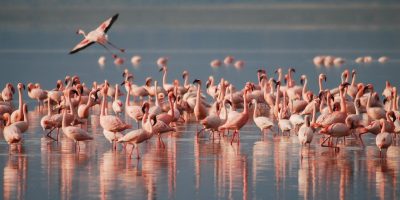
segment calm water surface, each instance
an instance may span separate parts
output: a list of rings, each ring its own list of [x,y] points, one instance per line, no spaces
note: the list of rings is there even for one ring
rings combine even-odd
[[[398,86],[400,47],[398,7],[388,6],[378,9],[353,6],[345,9],[333,6],[328,9],[317,7],[297,9],[293,6],[255,8],[250,6],[238,13],[241,7],[209,9],[202,7],[175,9],[145,8],[130,12],[130,7],[114,7],[105,10],[73,7],[50,9],[37,8],[32,10],[22,7],[8,9],[3,6],[0,23],[6,28],[0,30],[1,43],[0,48],[0,85],[10,82],[40,82],[45,89],[53,89],[58,79],[62,79],[67,75],[78,74],[86,84],[107,79],[112,83],[120,83],[122,70],[127,68],[135,74],[135,83],[142,84],[147,76],[162,80],[154,61],[160,56],[170,57],[168,80],[180,79],[182,71],[186,69],[191,73],[191,81],[195,78],[206,79],[209,75],[226,78],[238,86],[250,80],[257,81],[255,71],[262,66],[272,76],[276,67],[296,67],[296,80],[302,74],[307,74],[310,80],[310,89],[317,90],[316,78],[319,73],[328,73],[327,87],[338,85],[339,75],[344,68],[355,69],[359,72],[358,81],[373,83],[378,91],[382,91],[386,79]],[[45,138],[38,122],[48,111],[38,111],[35,103],[24,95],[29,104],[30,129],[24,134],[23,153],[8,155],[8,147],[1,134],[0,147],[0,199],[216,199],[399,199],[400,146],[396,145],[389,148],[386,159],[381,160],[373,137],[366,136],[366,148],[361,148],[353,138],[346,141],[346,146],[340,144],[341,149],[339,154],[319,146],[320,136],[315,136],[310,148],[301,149],[296,136],[274,136],[275,131],[262,136],[251,120],[242,130],[240,144],[230,144],[230,137],[210,139],[207,134],[196,138],[196,123],[180,124],[176,133],[164,135],[165,149],[154,138],[140,146],[142,160],[129,159],[121,147],[116,151],[111,151],[111,145],[105,140],[99,123],[98,108],[94,109],[87,131],[96,139],[83,145],[80,152],[76,152],[72,142],[63,137],[57,144]],[[73,56],[66,54],[81,38],[73,33],[79,26],[87,30],[94,28],[96,23],[115,12],[121,12],[121,18],[110,31],[109,39],[127,49],[124,66],[115,67],[109,55],[101,47],[93,46]],[[312,58],[320,53],[344,57],[347,61],[343,67],[317,68],[312,64]],[[239,71],[231,68],[210,69],[209,62],[213,59],[223,59],[227,54],[246,61],[245,69]],[[361,65],[353,63],[354,57],[370,55],[376,58],[384,54],[392,59],[386,64],[373,63]],[[132,67],[128,59],[135,54],[141,55],[143,62],[139,68]],[[97,58],[102,55],[107,55],[107,65],[101,69],[97,64]],[[272,16],[283,12],[289,14],[280,21]],[[363,17],[353,18],[353,11]],[[331,17],[314,18],[325,14]]]

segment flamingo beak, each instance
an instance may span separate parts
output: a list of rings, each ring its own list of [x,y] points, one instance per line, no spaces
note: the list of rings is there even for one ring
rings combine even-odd
[[[195,83],[200,84],[201,84],[201,81],[197,79],[196,78],[193,82],[193,84],[197,84]]]
[[[26,88],[25,84],[22,84],[22,87],[25,91],[26,89]]]
[[[122,86],[126,84],[126,81],[123,81],[120,85]]]

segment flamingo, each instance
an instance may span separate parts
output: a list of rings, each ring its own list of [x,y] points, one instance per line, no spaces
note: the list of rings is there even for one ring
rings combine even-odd
[[[5,101],[12,101],[13,97],[13,95],[15,92],[15,90],[12,84],[11,83],[7,83],[5,87],[2,91],[1,96],[4,102]]]
[[[22,138],[22,133],[20,129],[16,126],[12,124],[11,123],[10,114],[8,113],[4,113],[3,115],[3,119],[5,122],[5,126],[3,132],[4,138],[7,143],[11,146],[13,144],[18,144],[20,145],[23,139]],[[20,153],[20,146],[18,146],[18,150]],[[10,149],[9,150],[10,152]]]
[[[17,121],[13,123],[12,124],[18,127],[21,131],[21,133],[23,133],[29,128],[28,113],[28,109],[27,104],[23,104],[23,112],[24,120],[22,121]]]
[[[143,117],[143,113],[140,106],[132,105],[130,105],[130,99],[131,84],[129,81],[125,81],[124,84],[128,85],[128,93],[126,94],[125,107],[125,113],[131,118],[135,120],[137,124],[137,128],[139,129],[139,121],[141,121]]]
[[[221,109],[218,102],[217,103],[217,112],[212,113],[202,120],[199,122],[204,126],[202,127],[204,128],[197,132],[197,135],[199,135],[201,131],[206,130],[206,129],[211,131],[213,135],[213,139],[214,137],[214,132],[217,131],[218,131],[218,129],[222,124],[226,122],[228,113],[226,109],[226,107],[224,101],[222,106],[225,112],[225,114],[224,118],[222,118],[220,117]]]
[[[28,96],[32,99],[37,100],[39,109],[40,110],[41,105],[43,101],[43,100],[47,98],[47,92],[31,83],[28,83],[27,87],[28,89]]]
[[[168,91],[173,90],[174,86],[175,85],[167,83],[167,73],[168,69],[167,66],[164,65],[159,71],[161,72],[162,70],[163,74],[163,87],[165,91]]]
[[[247,98],[245,98],[248,92],[249,88],[246,87],[246,88],[243,95],[244,103],[244,108],[242,112],[234,119],[230,121],[228,119],[226,123],[218,128],[219,131],[222,131],[226,129],[233,129],[234,131],[231,141],[231,145],[236,135],[238,135],[238,145],[240,142],[240,135],[239,131],[247,122],[249,118],[249,115]]]
[[[304,120],[305,122],[300,128],[298,132],[298,137],[300,144],[304,145],[303,146],[307,144],[311,145],[312,140],[313,138],[314,132],[312,128],[310,126],[310,116],[306,115]]]
[[[116,21],[119,15],[120,14],[115,14],[114,16],[101,23],[101,25],[87,34],[82,30],[78,28],[77,34],[82,34],[85,38],[73,48],[69,53],[69,54],[73,54],[80,51],[94,43],[97,43],[102,46],[108,51],[111,52],[107,46],[105,45],[108,44],[121,52],[123,52],[126,50],[117,47],[108,40],[107,31],[111,28],[112,24]],[[117,58],[117,54],[112,54],[113,58]]]
[[[197,79],[196,78],[193,82],[193,84],[197,83],[198,84],[197,88],[196,103],[194,107],[194,111],[195,115],[197,121],[199,121],[203,119],[207,116],[208,112],[207,109],[202,102],[202,99],[200,98],[201,94],[201,81]]]
[[[115,114],[118,115],[122,112],[123,112],[123,104],[121,100],[119,98],[119,85],[117,84],[116,83],[115,88],[116,90],[113,103],[112,104],[112,108]]]
[[[382,150],[384,149],[388,149],[392,143],[392,138],[391,133],[387,132],[386,129],[386,124],[384,119],[380,119],[380,123],[382,128],[381,127],[381,131],[376,137],[376,144],[380,151],[380,157],[382,157]]]
[[[50,131],[45,135],[48,137],[56,141],[57,141],[58,137],[58,132],[57,135],[57,139],[53,139],[55,138],[51,137],[51,133],[55,128],[59,128],[58,129],[62,126],[62,115],[58,114],[56,115],[52,115],[51,104],[49,103],[50,101],[50,97],[48,96],[48,105],[47,103],[48,109],[48,114],[42,117],[40,123],[41,126],[43,130],[44,131],[48,129],[50,129]]]
[[[258,104],[257,100],[253,99],[252,102],[255,105],[253,115],[253,120],[254,122],[263,134],[264,130],[272,129],[274,126],[274,124],[272,120],[264,116],[258,116],[256,115],[258,108]]]
[[[17,87],[18,87],[19,102],[19,106],[18,110],[14,111],[11,115],[11,123],[24,120],[25,115],[23,115],[23,104],[22,89],[26,90],[25,89],[25,85],[21,83],[19,83]]]
[[[75,141],[75,145],[79,146],[78,147],[78,152],[80,149],[80,147],[79,142],[82,141],[93,140],[93,137],[88,134],[88,132],[87,132],[82,129],[78,127],[67,125],[67,117],[66,119],[67,112],[68,111],[64,110],[63,115],[62,126],[62,130],[65,135],[70,139]]]
[[[150,139],[153,135],[154,134],[153,127],[157,122],[156,116],[154,114],[150,119],[150,115],[148,118],[149,113],[148,115],[149,104],[147,102],[143,104],[142,108],[144,115],[144,120],[141,122],[143,123],[141,129],[137,129],[127,133],[127,134],[120,138],[117,142],[120,143],[128,143],[133,145],[133,146],[129,155],[131,158],[133,150],[136,148],[137,152],[137,159],[140,159],[138,145]],[[151,124],[151,119],[153,120],[153,124]]]
[[[102,91],[103,97],[101,109],[100,114],[100,124],[102,128],[112,132],[115,134],[118,132],[121,132],[127,129],[131,128],[131,125],[127,124],[120,119],[119,117],[111,115],[107,115],[105,112],[105,110],[107,103],[107,97],[108,83],[106,80],[105,83],[104,87]],[[114,149],[116,149],[116,145],[114,145]]]

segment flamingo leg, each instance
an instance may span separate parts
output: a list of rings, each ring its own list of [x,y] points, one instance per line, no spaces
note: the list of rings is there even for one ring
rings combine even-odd
[[[138,161],[140,158],[139,150],[138,146],[136,146],[137,156]]]
[[[323,140],[322,144],[321,142],[321,147],[331,147],[329,145],[325,145],[325,142],[331,138],[331,136],[330,136]]]
[[[46,135],[46,136],[55,141],[58,141],[52,137],[51,136],[52,131],[56,128],[55,127],[51,129]]]
[[[132,145],[131,151],[129,155],[129,158],[133,157],[132,156],[133,150],[135,147],[135,145]]]
[[[360,133],[358,136],[360,140],[362,146],[365,147],[365,145],[361,136],[366,133]]]
[[[236,131],[234,131],[232,137],[231,142],[231,146],[236,135]]]
[[[107,40],[107,43],[111,46],[123,53],[124,51],[125,53],[125,49],[120,48],[115,45]]]
[[[76,141],[76,144],[78,148],[78,154],[80,150],[80,148],[79,141]]]
[[[197,132],[197,136],[199,136],[200,133],[206,129],[204,128],[202,129],[201,130]]]
[[[113,58],[117,58],[117,55],[112,53],[110,49],[103,44],[99,43],[99,44],[105,48],[109,53],[111,53]]]

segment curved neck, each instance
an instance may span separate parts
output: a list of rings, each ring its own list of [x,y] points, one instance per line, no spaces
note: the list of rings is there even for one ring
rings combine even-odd
[[[333,111],[331,102],[330,95],[327,95],[327,104],[329,111],[329,113],[332,113]]]
[[[74,107],[71,101],[71,97],[72,96],[68,95],[68,99],[70,107],[70,109],[73,115],[75,116],[75,112]]]

